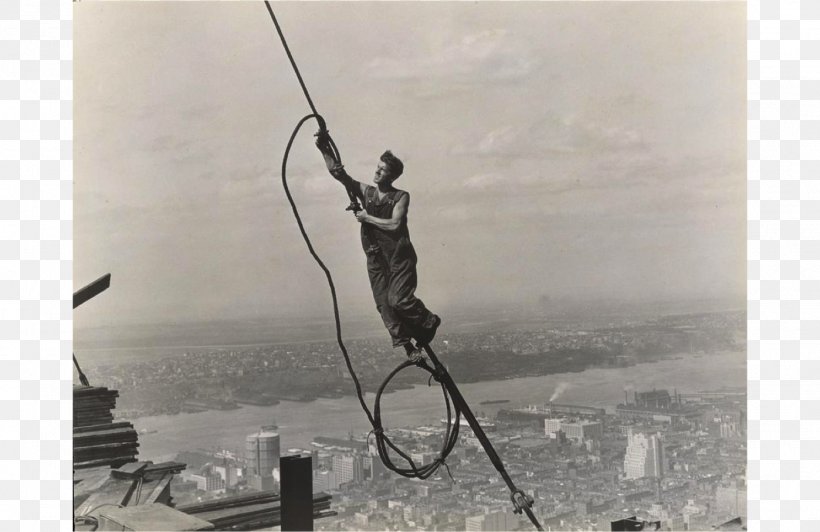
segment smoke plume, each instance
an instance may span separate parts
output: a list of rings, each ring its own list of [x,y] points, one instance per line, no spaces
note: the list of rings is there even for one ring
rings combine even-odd
[[[549,402],[552,402],[559,398],[566,390],[570,388],[570,384],[566,382],[560,382],[557,386],[551,397],[549,398]]]

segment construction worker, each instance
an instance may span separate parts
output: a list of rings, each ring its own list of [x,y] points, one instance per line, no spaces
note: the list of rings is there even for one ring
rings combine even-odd
[[[422,358],[421,347],[427,345],[432,341],[441,322],[440,317],[428,310],[420,299],[413,295],[417,286],[416,254],[409,237],[407,218],[409,195],[406,191],[396,189],[392,184],[403,174],[403,163],[388,150],[381,156],[373,180],[374,186],[354,180],[334,156],[326,133],[320,131],[317,135],[316,144],[323,156],[330,174],[362,202],[364,209],[354,213],[361,226],[361,240],[367,259],[367,268],[376,307],[392,339],[393,347],[403,347],[411,360],[417,361]],[[416,339],[416,347],[412,343],[412,339]]]

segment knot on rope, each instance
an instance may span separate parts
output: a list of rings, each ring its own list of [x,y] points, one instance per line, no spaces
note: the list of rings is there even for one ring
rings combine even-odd
[[[450,477],[452,483],[456,483],[456,481],[453,476],[450,470],[449,466],[446,462],[446,459],[443,457],[438,457],[440,458],[435,461],[439,462],[439,465],[443,465],[447,472],[449,477]]]
[[[444,385],[444,379],[445,371],[444,367],[434,364],[432,369],[431,367],[425,365],[425,369],[430,372],[430,376],[428,379],[428,388],[431,384],[432,380]]]
[[[376,427],[374,427],[368,434],[366,440],[366,442],[369,448],[370,442],[370,436],[375,434],[377,442],[380,437],[383,437],[384,433],[384,428],[380,426]]]

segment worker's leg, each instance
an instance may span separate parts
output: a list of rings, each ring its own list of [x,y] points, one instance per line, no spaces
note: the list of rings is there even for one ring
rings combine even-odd
[[[423,345],[429,343],[433,338],[440,322],[440,318],[427,309],[422,301],[414,295],[417,284],[416,256],[411,244],[398,249],[393,255],[390,266],[390,277],[388,281],[387,303],[405,326],[408,332]]]
[[[374,299],[378,311],[392,339],[393,347],[397,347],[410,344],[411,338],[406,332],[400,320],[388,303],[388,279],[389,271],[385,260],[381,257],[379,251],[367,253],[367,268]]]

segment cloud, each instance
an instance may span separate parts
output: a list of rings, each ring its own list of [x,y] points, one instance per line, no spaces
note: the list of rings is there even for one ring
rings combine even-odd
[[[511,158],[537,158],[559,154],[569,155],[594,153],[598,154],[623,151],[633,152],[646,144],[641,134],[637,131],[622,125],[613,125],[593,120],[586,120],[571,116],[559,116],[549,113],[535,122],[522,125],[506,125],[468,137],[466,141],[452,146],[449,152],[454,155],[467,155]]]
[[[498,171],[475,174],[465,178],[458,183],[458,187],[462,190],[479,194],[491,193],[496,194],[512,188],[525,192],[531,197],[538,196],[555,196],[572,193],[583,192],[589,192],[613,188],[622,188],[625,183],[621,181],[602,179],[597,179],[593,176],[581,178],[573,173],[533,172]]]
[[[482,173],[473,175],[468,177],[462,181],[461,186],[465,188],[480,191],[494,188],[515,186],[516,187],[536,186],[543,190],[553,193],[565,191],[567,188],[567,180],[562,180],[559,184],[550,178],[554,185],[559,186],[552,186],[546,177],[538,174],[510,172],[507,173],[497,172],[495,173]]]
[[[304,193],[312,197],[326,199],[328,198],[337,199],[341,202],[344,197],[344,188],[335,181],[327,174],[315,175],[308,177],[307,176],[298,178],[301,182]]]
[[[420,81],[434,79],[465,83],[509,81],[520,79],[531,73],[537,67],[538,62],[522,43],[514,40],[507,30],[487,30],[445,43],[437,48],[420,51],[411,57],[381,56],[373,59],[365,66],[365,72],[370,78],[403,81],[416,80]]]
[[[501,183],[503,179],[499,174],[492,174],[484,173],[471,176],[464,180],[463,185],[464,187],[472,189],[485,189]]]

